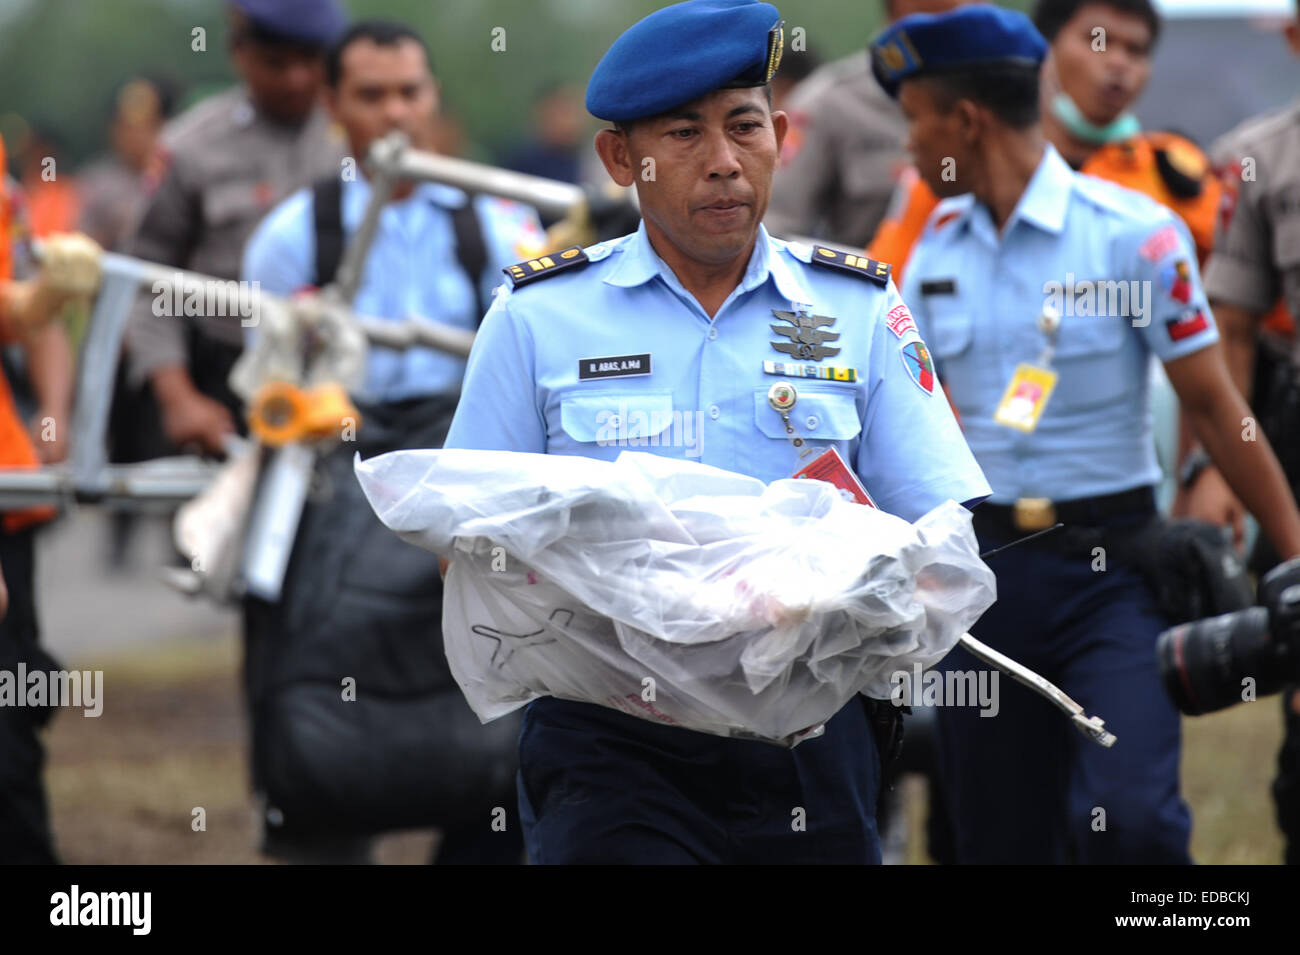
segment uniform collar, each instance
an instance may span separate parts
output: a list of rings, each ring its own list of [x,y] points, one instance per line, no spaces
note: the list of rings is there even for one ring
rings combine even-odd
[[[1064,227],[1075,174],[1052,144],[1048,143],[1036,170],[1003,231],[1004,236],[1019,220],[1027,221],[1051,233],[1060,233]]]
[[[371,194],[371,185],[359,171],[357,178],[343,181],[343,196],[342,200],[343,220],[349,228],[358,227]],[[464,207],[468,198],[465,192],[455,187],[439,183],[429,182],[418,182],[414,191],[403,203],[413,200],[426,202],[443,208],[452,209]]]
[[[795,302],[811,303],[812,299],[806,287],[777,252],[784,247],[784,243],[772,239],[761,222],[754,249],[738,288],[738,292],[748,292],[762,285],[770,276],[783,296]],[[631,287],[643,284],[660,275],[671,287],[680,287],[680,281],[653,249],[643,220],[637,230],[622,247],[619,260],[604,279],[607,284],[623,287]]]

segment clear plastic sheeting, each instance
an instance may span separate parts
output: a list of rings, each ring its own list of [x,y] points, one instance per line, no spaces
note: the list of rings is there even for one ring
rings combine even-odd
[[[380,519],[408,541],[452,558],[445,589],[443,627],[448,663],[473,709],[485,723],[545,695],[605,705],[650,720],[726,736],[758,738],[791,746],[812,735],[856,693],[887,699],[891,674],[938,662],[995,599],[995,577],[980,559],[968,511],[950,500],[914,523],[845,500],[831,484],[807,480],[764,482],[701,464],[629,451],[613,462],[570,456],[451,449],[394,452],[356,463],[357,477]]]

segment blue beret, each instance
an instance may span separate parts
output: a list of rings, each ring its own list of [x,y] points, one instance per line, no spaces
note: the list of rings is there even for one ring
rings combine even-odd
[[[655,116],[721,88],[763,85],[770,80],[779,64],[783,49],[784,29],[777,7],[753,0],[689,0],[657,10],[634,25],[619,37],[597,65],[587,86],[586,105],[592,115],[615,123]]]
[[[232,6],[241,11],[259,28],[282,37],[287,40],[324,47],[333,43],[343,32],[347,25],[347,17],[336,0],[229,0]]]
[[[890,97],[896,97],[900,83],[908,78],[987,64],[1022,64],[1032,66],[1040,64],[1047,53],[1047,43],[1025,14],[985,4],[973,4],[942,14],[917,14],[905,17],[886,28],[871,45],[872,69],[877,80]]]

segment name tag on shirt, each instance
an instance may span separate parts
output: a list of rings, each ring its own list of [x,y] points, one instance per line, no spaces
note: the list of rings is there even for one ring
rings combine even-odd
[[[651,375],[651,354],[646,354],[602,357],[596,358],[583,358],[578,360],[578,376],[580,380],[642,376]]]
[[[920,293],[925,296],[942,295],[951,295],[956,294],[956,284],[955,279],[950,279],[928,280],[922,281],[920,285]]]

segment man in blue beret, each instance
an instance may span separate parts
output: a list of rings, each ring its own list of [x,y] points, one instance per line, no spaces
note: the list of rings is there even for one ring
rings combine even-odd
[[[1047,44],[1021,13],[979,4],[942,16],[911,16],[888,28],[873,45],[874,70],[909,119],[910,147],[920,176],[941,199],[908,263],[903,291],[936,358],[940,376],[994,493],[974,514],[983,550],[1063,522],[1066,527],[990,558],[999,579],[999,600],[971,632],[1046,676],[1091,712],[1102,714],[1119,742],[1105,750],[1069,730],[1037,695],[1004,681],[996,718],[959,704],[939,708],[944,774],[954,818],[959,863],[1187,863],[1191,817],[1179,794],[1180,717],[1164,693],[1153,647],[1177,608],[1158,602],[1143,577],[1158,569],[1141,555],[1159,528],[1153,488],[1161,476],[1153,445],[1148,370],[1151,355],[1161,360],[1188,418],[1227,479],[1285,557],[1300,553],[1300,515],[1266,440],[1242,440],[1248,410],[1227,376],[1188,229],[1168,208],[1137,192],[1074,172],[1045,138],[1039,120],[1039,69]],[[960,648],[943,661],[945,671],[967,671],[978,664]]]
[[[929,355],[882,262],[773,239],[762,226],[787,117],[771,110],[769,81],[782,55],[782,26],[776,7],[750,0],[691,0],[658,10],[622,34],[597,66],[588,86],[587,109],[613,125],[597,134],[596,151],[614,182],[637,189],[644,221],[634,235],[518,263],[482,323],[446,446],[614,458],[625,448],[694,460],[769,481],[790,477],[807,463],[791,435],[819,452],[834,448],[884,509],[912,521],[946,500],[974,503],[988,490],[934,381]],[[892,726],[895,708],[857,698],[827,722],[824,734],[789,750],[750,740],[721,738],[655,722],[652,705],[615,708],[545,697],[528,705],[520,740],[520,804],[529,855],[538,863],[879,862],[880,849],[874,816],[882,769],[872,725]],[[625,699],[641,701],[644,686],[629,685]]]

